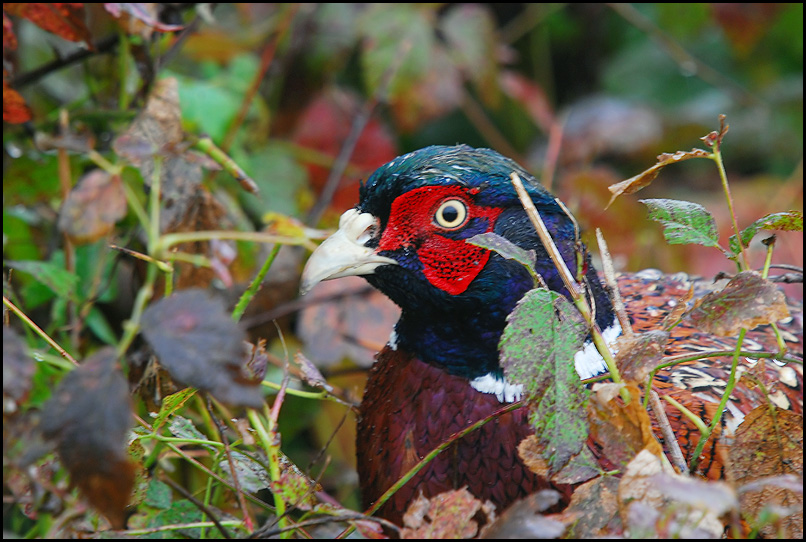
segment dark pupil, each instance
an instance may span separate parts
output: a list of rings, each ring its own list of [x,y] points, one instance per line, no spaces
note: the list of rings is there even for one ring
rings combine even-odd
[[[455,221],[458,217],[458,212],[455,206],[449,206],[444,208],[442,212],[443,218],[447,223],[451,223]]]

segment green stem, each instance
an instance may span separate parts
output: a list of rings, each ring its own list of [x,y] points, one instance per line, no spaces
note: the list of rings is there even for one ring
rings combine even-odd
[[[615,361],[610,350],[597,326],[581,288],[568,268],[532,200],[526,191],[519,176],[516,172],[511,172],[510,177],[522,204],[548,254],[559,273],[576,306],[588,325],[593,341],[606,364],[612,381],[618,383],[622,381]],[[631,400],[630,394],[626,387],[622,387],[620,394],[625,403],[629,404]]]
[[[692,456],[690,471],[694,472],[699,462],[699,458],[705,445],[720,422],[732,392],[737,382],[737,371],[741,348],[742,343],[747,332],[743,327],[740,331],[736,348],[734,354],[730,374],[722,397],[715,415],[708,428],[707,432],[702,434]]]
[[[265,427],[256,410],[250,408],[246,412],[252,426],[255,430],[267,455],[269,466],[269,473],[271,481],[276,483],[281,479],[280,465],[280,456],[279,443],[271,436],[276,434],[276,429],[274,428],[270,415],[265,415],[270,427]],[[280,529],[285,529],[289,520],[285,516],[286,510],[285,503],[277,491],[272,491],[277,519]],[[280,538],[290,538],[291,532],[289,531],[283,531]]]
[[[749,261],[745,251],[745,247],[741,241],[741,232],[738,226],[732,197],[723,162],[721,155],[720,141],[714,142],[713,151],[711,158],[717,165],[722,185],[726,198],[731,218],[735,236],[739,243],[743,265],[740,265],[740,270],[745,270],[750,269]]]
[[[663,399],[670,403],[676,408],[697,427],[701,434],[708,434],[708,429],[700,417],[695,414],[683,405],[670,396],[664,394]]]
[[[240,298],[232,314],[232,319],[237,322],[240,320],[248,305],[254,298],[260,288],[267,273],[274,261],[281,247],[281,244],[275,244],[263,265],[247,289]]]

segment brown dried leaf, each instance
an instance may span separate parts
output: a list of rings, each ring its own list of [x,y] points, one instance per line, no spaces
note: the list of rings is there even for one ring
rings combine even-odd
[[[695,307],[688,315],[694,325],[700,330],[722,336],[736,336],[742,328],[751,329],[759,325],[772,323],[788,317],[789,313],[783,292],[773,283],[763,278],[755,271],[745,271],[736,275],[721,291],[710,293],[699,299]]]
[[[202,290],[191,289],[178,292],[151,305],[144,312],[142,318],[142,330],[145,337],[156,353],[161,365],[177,380],[183,383],[209,392],[222,402],[259,408],[263,403],[259,379],[249,379],[243,367],[245,333],[224,310],[223,304]]]
[[[328,391],[332,391],[333,387],[328,384],[325,378],[316,366],[303,354],[301,352],[297,352],[293,358],[300,367],[300,375],[305,383],[313,387],[319,388]]]
[[[643,382],[654,367],[658,365],[658,361],[663,357],[669,338],[669,331],[652,330],[647,332],[626,336],[620,336],[617,340],[616,346],[617,350],[616,361],[620,372],[625,381],[635,383]]]
[[[619,396],[622,385],[598,383],[593,386],[593,395],[589,405],[589,416],[592,440],[599,446],[604,457],[614,469],[622,469],[641,451],[648,451],[659,457],[663,454],[662,448],[654,437],[649,416],[638,399],[641,395],[636,385],[625,385],[633,399],[629,405],[624,405]]]
[[[635,176],[615,184],[609,186],[608,190],[613,194],[610,201],[607,206],[608,207],[620,196],[634,193],[646,187],[655,179],[662,169],[669,165],[694,158],[704,158],[709,156],[708,152],[704,150],[695,148],[688,152],[678,151],[672,154],[666,153],[662,154],[657,157],[657,163],[651,167]]]
[[[161,156],[160,178],[161,196],[165,209],[161,214],[161,231],[166,231],[168,227],[182,219],[190,206],[202,180],[202,170],[196,158],[190,158],[181,125],[181,113],[179,102],[178,84],[175,78],[165,78],[157,81],[143,109],[125,132],[114,141],[113,148],[118,155],[127,159],[138,168],[146,184],[150,186],[155,169],[155,156]]]
[[[519,443],[518,451],[520,458],[528,468],[537,474],[558,484],[574,484],[584,482],[598,475],[601,471],[594,456],[587,447],[583,447],[579,453],[572,456],[559,472],[552,474],[548,463],[544,458],[549,455],[544,446],[535,435],[531,435]]]
[[[132,422],[131,406],[127,382],[116,366],[114,349],[105,347],[64,378],[44,408],[42,419],[42,430],[45,437],[56,442],[57,451],[69,473],[73,484],[77,485],[89,502],[108,518],[115,529],[123,528],[125,521],[125,509],[128,504],[134,482],[134,467],[126,458],[126,438]]]
[[[773,484],[761,488],[755,487],[766,479],[786,475],[793,475],[799,478],[802,485],[803,467],[803,417],[790,411],[780,409],[767,405],[762,405],[751,411],[737,429],[734,442],[729,451],[728,469],[739,487],[750,486],[751,490],[744,490],[740,496],[742,511],[756,518],[764,508],[774,505],[792,513],[780,522],[780,527],[785,529],[785,538],[803,539],[803,492],[799,491]],[[767,526],[762,531],[762,535],[775,536],[779,534],[774,526]]]
[[[404,527],[401,531],[401,538],[408,539],[420,539],[471,538],[477,535],[478,525],[473,518],[477,512],[482,511],[489,516],[489,507],[484,505],[465,488],[441,493],[430,499],[421,496],[411,504],[403,519]]]
[[[671,299],[667,304],[668,306],[672,306],[672,310],[666,315],[660,327],[663,329],[667,329],[678,321],[684,314],[687,309],[689,301],[693,298],[694,292],[694,287],[692,284],[685,295],[678,298],[673,305]]]
[[[118,175],[112,175],[100,169],[95,169],[84,176],[70,192],[65,200],[60,212],[58,223],[59,228],[68,235],[72,242],[78,244],[91,243],[103,237],[112,231],[116,222],[125,216],[127,209],[127,203],[121,180]]]
[[[620,534],[622,527],[619,511],[618,494],[619,479],[613,476],[600,476],[575,488],[569,504],[562,512],[554,516],[570,527],[565,538],[572,539],[588,539],[610,535]]]

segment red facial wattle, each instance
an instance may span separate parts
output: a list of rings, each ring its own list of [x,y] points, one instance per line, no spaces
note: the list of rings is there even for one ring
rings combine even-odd
[[[393,251],[407,248],[413,250],[422,265],[424,276],[432,285],[452,295],[462,294],[484,267],[491,255],[488,250],[466,243],[465,239],[479,233],[492,231],[496,220],[503,209],[476,205],[474,201],[476,190],[453,186],[427,186],[412,190],[398,197],[392,204],[388,222],[379,242],[378,251]],[[466,211],[466,217],[456,212],[463,205]],[[437,212],[442,213],[438,221]]]

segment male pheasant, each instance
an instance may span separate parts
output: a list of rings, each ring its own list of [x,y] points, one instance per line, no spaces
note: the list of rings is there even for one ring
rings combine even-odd
[[[521,398],[522,388],[507,381],[499,364],[499,342],[510,312],[535,282],[522,265],[465,241],[477,234],[494,231],[522,248],[536,252],[536,268],[549,289],[569,295],[527,216],[510,181],[510,173],[518,172],[568,266],[574,269],[578,248],[574,223],[563,206],[516,163],[491,150],[457,146],[433,146],[399,157],[378,169],[361,188],[359,205],[342,215],[339,230],[314,252],[303,271],[303,292],[323,280],[360,274],[403,310],[389,341],[370,370],[357,427],[357,462],[364,505],[368,507],[417,462],[453,434]],[[382,507],[378,514],[399,524],[408,504],[421,493],[427,497],[465,486],[481,501],[490,500],[501,510],[520,497],[553,485],[524,466],[517,452],[518,443],[532,433],[525,408],[504,415],[463,437],[424,468]],[[638,331],[653,327],[690,288],[688,277],[646,272],[619,278],[629,315]],[[653,383],[709,421],[728,373],[717,363],[700,361],[659,372]],[[610,341],[622,332],[611,301],[587,256],[587,281],[596,323]],[[702,334],[683,324],[675,328],[665,354],[669,355],[699,349],[734,347],[735,342]],[[767,364],[783,384],[775,397],[780,405],[800,412],[802,406],[802,365],[782,367]],[[581,379],[606,373],[604,361],[589,343],[572,360]],[[739,387],[728,409],[737,419],[767,399],[759,392]],[[743,348],[779,349],[767,325],[750,332]],[[691,456],[697,434],[676,409],[669,408],[672,425],[684,443],[686,434],[695,436],[682,451]],[[783,333],[793,351],[802,351],[802,316],[797,315]],[[720,475],[721,459],[715,444],[704,450],[703,471],[712,476]]]

